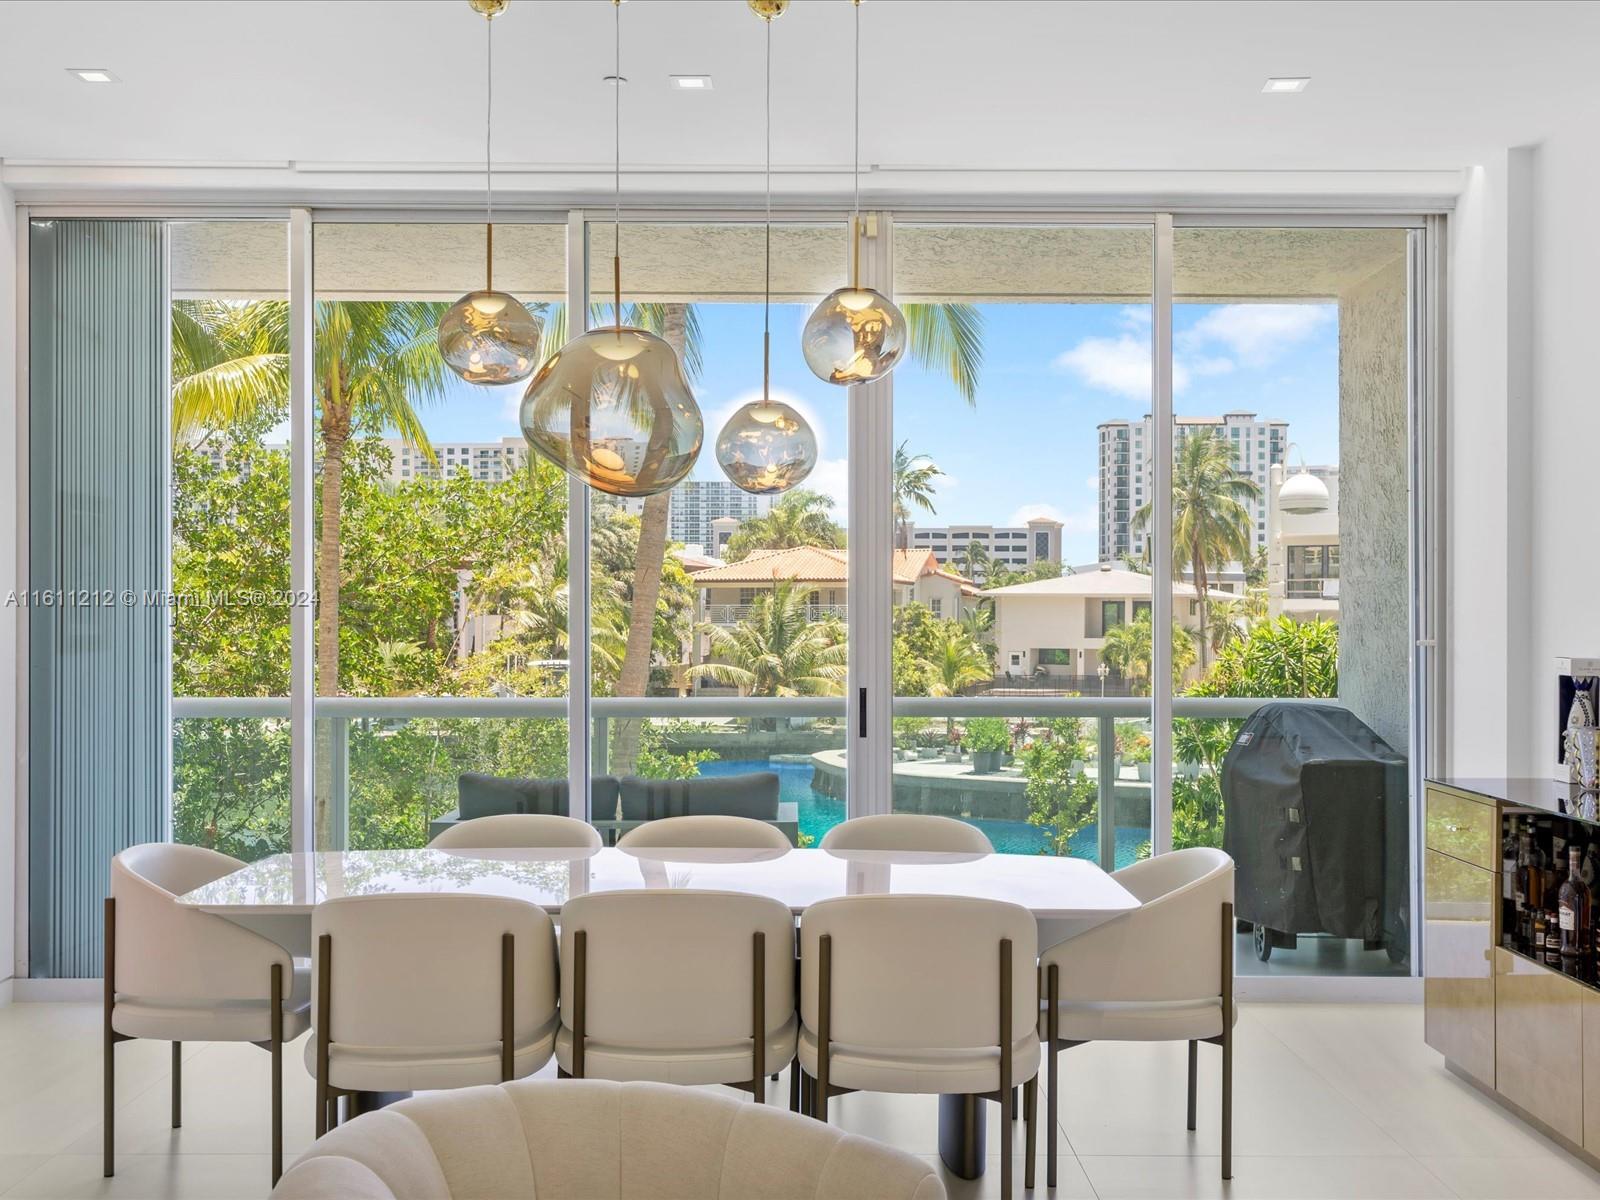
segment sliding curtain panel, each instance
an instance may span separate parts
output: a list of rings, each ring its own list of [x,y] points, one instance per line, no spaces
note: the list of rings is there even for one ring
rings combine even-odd
[[[165,838],[168,766],[165,566],[168,344],[167,227],[152,221],[55,220],[32,223],[29,238],[30,310],[28,636],[30,972],[37,977],[92,977],[100,974],[102,905],[111,856],[128,845]]]

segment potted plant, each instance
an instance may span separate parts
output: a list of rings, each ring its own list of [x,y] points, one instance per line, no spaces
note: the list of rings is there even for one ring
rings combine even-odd
[[[941,731],[924,729],[916,735],[916,746],[918,759],[924,761],[933,761],[939,758],[941,748],[945,745],[945,737]]]
[[[1121,761],[1136,768],[1137,777],[1140,781],[1149,782],[1152,778],[1152,751],[1149,736],[1141,734],[1133,738],[1121,754]]]
[[[966,722],[964,741],[973,758],[973,770],[975,774],[988,774],[999,770],[1003,756],[1010,746],[1010,735],[1004,719],[999,718],[973,718]]]

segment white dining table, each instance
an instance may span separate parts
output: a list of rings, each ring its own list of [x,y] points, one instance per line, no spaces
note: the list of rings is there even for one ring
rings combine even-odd
[[[416,849],[278,854],[258,861],[179,897],[180,904],[228,919],[271,938],[297,957],[310,957],[313,909],[320,903],[337,898],[412,893],[457,893],[513,897],[537,904],[557,918],[569,898],[601,892],[688,888],[746,893],[777,899],[797,914],[820,900],[853,895],[937,895],[1007,901],[1029,909],[1041,923],[1042,944],[1061,941],[1137,908],[1138,900],[1099,866],[1085,860],[1044,856],[898,851],[679,849]],[[940,1155],[953,1172],[971,1179],[983,1172],[985,1122],[978,1118],[979,1097],[950,1095],[940,1098]]]

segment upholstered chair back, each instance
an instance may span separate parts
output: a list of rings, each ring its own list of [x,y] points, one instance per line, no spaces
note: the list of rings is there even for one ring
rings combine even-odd
[[[786,835],[775,826],[762,821],[744,817],[713,815],[692,815],[651,820],[629,831],[617,842],[618,848],[634,850],[669,848],[736,848],[788,850],[792,848]]]
[[[459,822],[441,832],[430,844],[431,848],[445,849],[556,848],[598,849],[603,845],[599,833],[589,823],[566,816],[543,814],[505,814],[477,818]]]
[[[820,843],[823,850],[905,851],[993,853],[992,843],[980,829],[966,822],[938,815],[897,813],[864,816],[845,821],[830,829]]]

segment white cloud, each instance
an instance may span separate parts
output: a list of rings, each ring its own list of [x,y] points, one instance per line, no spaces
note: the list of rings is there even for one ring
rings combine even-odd
[[[1196,322],[1186,339],[1191,345],[1217,344],[1248,364],[1259,365],[1272,361],[1294,345],[1304,340],[1334,321],[1335,306],[1321,304],[1231,304],[1217,307]]]
[[[1085,478],[1085,486],[1091,490],[1098,491],[1100,485],[1100,481],[1098,475],[1092,475]]]
[[[1115,338],[1090,336],[1056,358],[1055,365],[1075,374],[1089,386],[1143,403],[1150,403],[1153,397],[1152,353],[1149,337],[1123,334]],[[1181,392],[1188,386],[1191,371],[1185,360],[1174,360],[1174,389]],[[1205,373],[1220,373],[1214,369]]]
[[[848,499],[848,466],[845,458],[819,459],[812,472],[798,487],[817,492],[834,499],[833,518],[843,524],[846,518]]]

